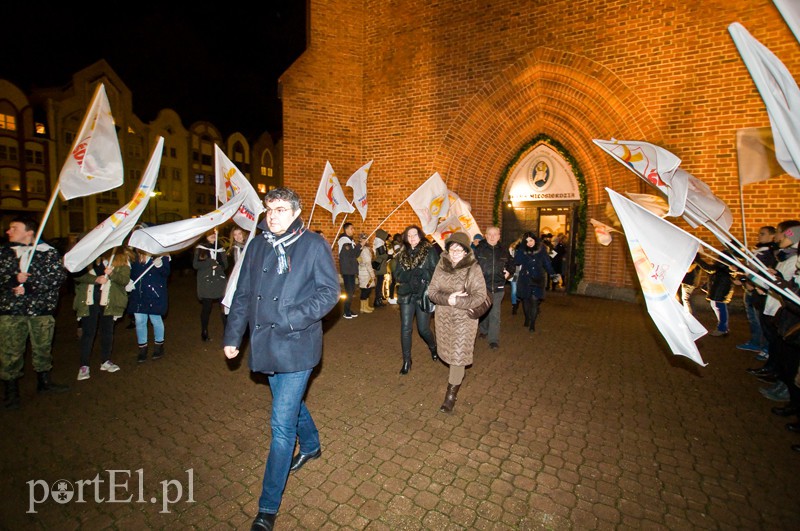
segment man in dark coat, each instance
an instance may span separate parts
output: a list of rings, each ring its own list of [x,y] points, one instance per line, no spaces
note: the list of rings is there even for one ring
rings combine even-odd
[[[310,375],[321,359],[323,334],[321,320],[337,304],[340,294],[339,280],[329,246],[321,236],[302,227],[300,198],[292,189],[279,188],[266,193],[266,220],[259,225],[265,231],[250,242],[245,255],[224,334],[224,353],[228,359],[235,358],[246,327],[250,328],[250,370],[268,374],[270,389],[273,397],[271,419],[272,436],[258,506],[258,514],[252,525],[252,530],[272,530],[282,498],[289,472],[298,470],[308,461],[321,455],[319,433],[303,399]],[[299,440],[299,453],[293,457],[296,440]]]
[[[352,223],[347,222],[343,226],[343,234],[338,238],[339,252],[339,265],[346,294],[346,298],[344,302],[343,315],[344,319],[350,319],[359,316],[351,312],[351,304],[355,294],[356,280],[358,273],[358,258],[361,252],[362,248],[361,244],[353,242],[354,228]]]
[[[513,259],[508,252],[507,247],[500,243],[500,231],[498,227],[493,226],[486,229],[485,238],[479,242],[475,250],[475,256],[481,268],[488,291],[491,295],[493,304],[488,312],[481,318],[479,328],[479,337],[484,338],[488,337],[490,348],[495,349],[499,348],[499,336],[501,317],[501,304],[503,299],[506,280],[511,277],[514,267],[511,263]]]

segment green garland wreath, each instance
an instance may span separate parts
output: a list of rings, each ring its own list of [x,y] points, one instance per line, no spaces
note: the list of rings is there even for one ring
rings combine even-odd
[[[499,226],[503,202],[503,191],[511,171],[521,157],[538,144],[543,143],[549,146],[568,162],[578,183],[580,197],[580,201],[577,211],[577,226],[575,230],[576,243],[574,261],[576,268],[574,277],[570,281],[569,291],[574,292],[583,277],[585,254],[584,242],[586,235],[586,227],[587,199],[585,179],[574,157],[556,140],[545,134],[539,134],[521,148],[504,169],[496,188],[493,209],[493,224]]]

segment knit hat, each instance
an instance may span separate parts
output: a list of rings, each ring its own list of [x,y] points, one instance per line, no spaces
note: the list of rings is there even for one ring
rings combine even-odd
[[[476,234],[473,238],[473,240],[477,240],[479,241],[484,239],[484,237],[480,234]]]
[[[381,239],[385,241],[388,241],[390,237],[389,233],[382,229],[378,229],[376,232],[376,236]]]
[[[800,226],[794,226],[787,229],[783,232],[784,237],[788,239],[792,242],[792,245],[796,245],[800,240]]]
[[[470,241],[468,235],[462,232],[457,232],[450,235],[445,241],[445,249],[449,251],[450,246],[452,243],[456,243],[460,245],[465,251],[469,252],[471,248],[470,245]]]

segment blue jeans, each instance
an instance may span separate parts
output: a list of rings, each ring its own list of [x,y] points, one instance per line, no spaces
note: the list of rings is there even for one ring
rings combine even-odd
[[[134,316],[136,329],[137,341],[139,345],[146,345],[148,342],[148,317],[153,326],[153,331],[154,341],[158,343],[164,343],[164,326],[162,316],[154,314],[135,313]]]
[[[300,453],[313,453],[320,449],[319,433],[303,399],[312,370],[273,374],[268,377],[272,395],[271,432],[271,441],[262,484],[262,491],[258,504],[258,511],[277,515],[288,477],[296,441],[299,438]]]
[[[512,305],[516,304],[518,303],[517,294],[517,281],[510,281],[511,289],[511,301]]]
[[[750,331],[750,344],[758,345],[764,350],[767,346],[766,340],[764,337],[760,321],[760,310],[754,306],[754,299],[759,296],[753,291],[745,291],[744,296],[744,304],[749,325]]]
[[[710,301],[710,304],[716,316],[718,321],[717,330],[721,332],[728,332],[728,312],[727,303],[723,302],[715,301]]]

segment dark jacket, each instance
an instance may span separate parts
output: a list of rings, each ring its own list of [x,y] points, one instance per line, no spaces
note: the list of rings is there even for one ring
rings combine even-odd
[[[0,315],[31,316],[42,316],[54,314],[59,298],[59,289],[66,277],[66,271],[62,265],[61,257],[57,250],[49,245],[41,242],[34,253],[32,262],[29,269],[30,276],[25,283],[25,293],[21,296],[14,295],[11,289],[19,285],[15,276],[20,272],[20,263],[15,250],[16,245],[0,247]]]
[[[733,281],[730,267],[725,263],[718,261],[711,263],[706,262],[698,256],[695,260],[701,268],[709,274],[709,282],[706,300],[711,301],[727,303],[731,301],[734,289]]]
[[[552,266],[547,247],[541,243],[531,248],[526,245],[523,241],[517,248],[514,259],[516,264],[521,265],[517,287],[517,294],[519,299],[526,299],[532,297],[539,299],[544,299],[544,289],[546,281],[546,273],[552,275],[556,274]]]
[[[250,369],[257,372],[272,373],[295,372],[312,369],[321,360],[323,332],[321,320],[339,301],[340,285],[329,244],[317,233],[303,229],[302,219],[298,217],[284,236],[290,233],[299,235],[295,242],[284,248],[289,268],[282,274],[278,274],[278,252],[268,240],[271,234],[268,230],[251,240],[246,252],[225,328],[223,344],[227,346],[239,346],[246,328],[250,328]]]
[[[170,259],[167,255],[160,258],[162,262],[161,267],[150,267],[153,262],[153,257],[144,263],[137,261],[131,263],[131,281],[137,281],[133,290],[129,294],[127,313],[139,313],[151,315],[166,315],[168,307],[168,297],[167,282],[170,272]]]
[[[226,271],[228,264],[228,255],[223,247],[218,247],[215,254],[213,247],[207,247],[203,245],[199,245],[194,249],[193,266],[197,271],[197,295],[199,299],[222,299],[225,293],[227,282],[227,276]]]
[[[513,274],[515,268],[511,262],[512,258],[509,254],[506,246],[499,242],[495,246],[491,246],[485,239],[479,242],[474,252],[475,256],[481,268],[486,285],[488,291],[493,293],[504,289],[506,280],[505,273]]]
[[[398,303],[403,304],[416,303],[422,296],[432,277],[439,260],[438,251],[426,240],[421,240],[419,244],[413,249],[408,246],[403,246],[398,256],[394,257],[393,272],[397,281],[397,287]]]
[[[343,275],[358,275],[358,257],[360,256],[362,245],[353,243],[352,239],[345,235],[342,235],[339,239],[339,256],[338,254],[340,273]],[[343,238],[348,239],[343,243]]]

